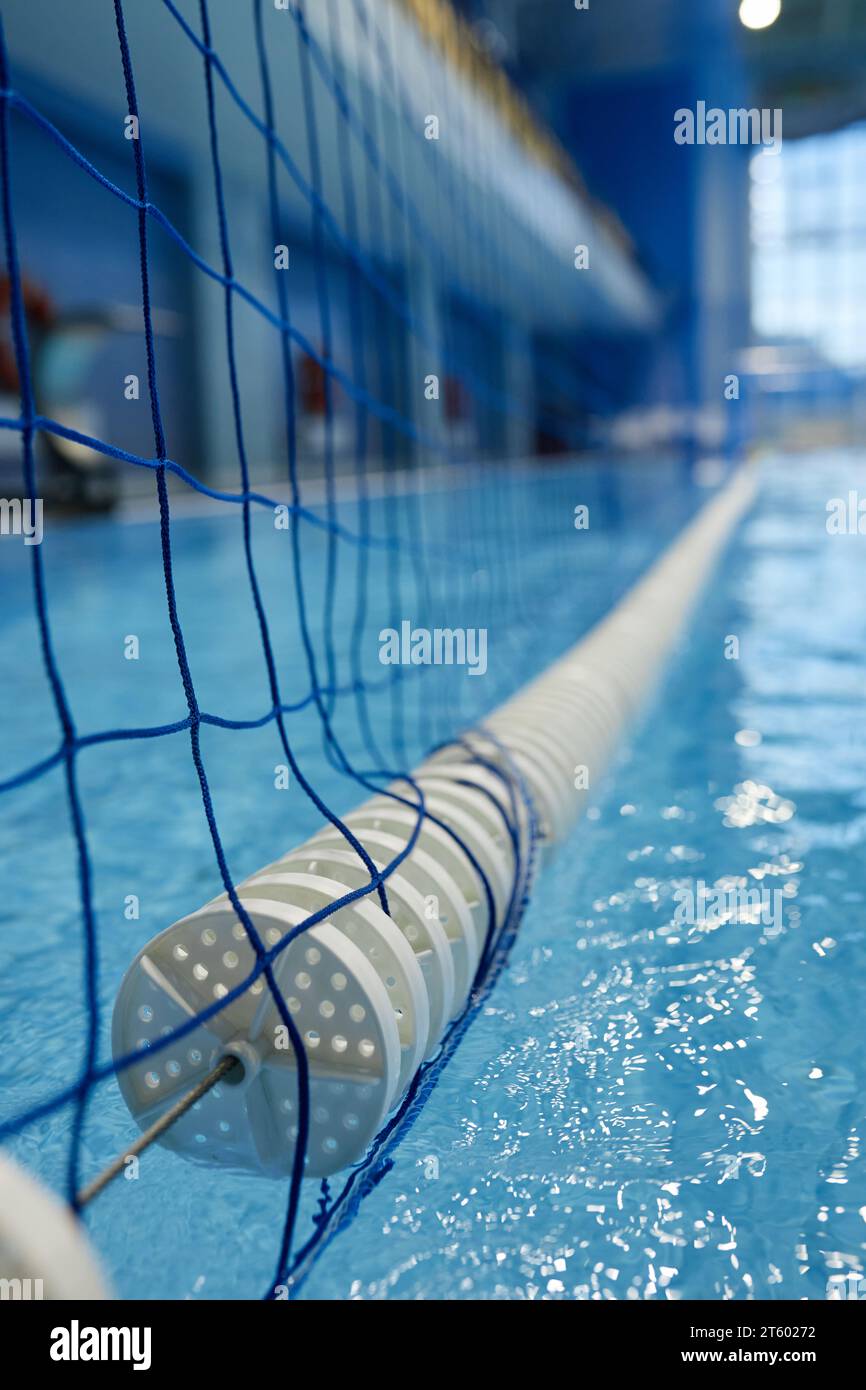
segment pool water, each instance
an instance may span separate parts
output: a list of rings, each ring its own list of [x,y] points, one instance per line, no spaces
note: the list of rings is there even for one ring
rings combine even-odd
[[[307,1286],[309,1296],[519,1298],[826,1298],[862,1271],[866,1244],[866,1165],[862,1153],[866,1067],[857,1023],[866,1005],[863,839],[866,834],[866,759],[861,732],[866,622],[861,602],[862,538],[826,535],[826,502],[864,483],[862,460],[805,458],[765,464],[759,500],[693,624],[660,696],[637,731],[598,805],[541,879],[507,973],[424,1118],[405,1142],[400,1173],[376,1190],[342,1248],[342,1269],[322,1264]],[[697,882],[770,886],[782,893],[780,922],[684,926],[675,922],[677,887]],[[728,637],[739,637],[739,659],[724,659]]]
[[[866,997],[861,839],[866,835],[866,753],[857,735],[866,661],[866,616],[858,599],[862,537],[827,535],[825,502],[865,483],[862,460],[840,455],[764,461],[758,503],[728,551],[658,695],[583,822],[541,875],[507,970],[397,1153],[396,1166],[312,1269],[301,1298],[818,1298],[863,1267],[866,1177],[860,1152],[865,1066],[857,1032]],[[490,669],[484,680],[443,669],[399,684],[406,756],[458,718],[477,717],[562,652],[624,592],[705,496],[680,466],[583,467],[424,495],[421,515],[433,589],[428,612],[446,625],[489,625]],[[3,1033],[14,1041],[0,1060],[4,1115],[18,1114],[75,1080],[85,1031],[78,885],[59,767],[0,798]],[[99,924],[102,1059],[116,985],[134,953],[157,931],[220,890],[184,732],[157,738],[92,744],[78,756]],[[186,714],[167,626],[155,526],[91,523],[47,532],[43,553],[59,659],[80,733],[170,723]],[[124,1297],[259,1297],[272,1279],[287,1198],[284,1184],[199,1167],[157,1149],[145,1156],[137,1182],[117,1182],[88,1210],[87,1223],[117,1292]],[[254,720],[269,708],[235,520],[179,520],[173,528],[180,612],[202,708],[236,720]],[[317,828],[301,789],[275,790],[273,770],[281,755],[273,726],[206,730],[203,750],[233,876],[250,873]],[[54,752],[59,737],[41,671],[22,550],[0,547],[3,582],[4,777]],[[265,514],[254,537],[287,703],[308,693],[285,545]],[[97,1087],[87,1114],[81,1176],[90,1177],[129,1140],[132,1125],[112,1080]],[[46,1182],[62,1190],[69,1136],[68,1108],[28,1126],[9,1147]],[[364,798],[322,758],[315,714],[307,707],[289,720],[300,764],[337,811]],[[680,922],[679,903],[698,883],[778,893],[769,927],[748,905],[717,919]],[[372,558],[365,676],[381,681],[375,634],[395,613],[384,560]],[[338,686],[346,677],[356,550],[342,541],[335,623]],[[305,581],[319,634],[325,551],[322,531],[304,530]],[[337,729],[354,764],[368,767],[350,697],[337,699]],[[394,729],[393,685],[369,696],[376,733]],[[400,574],[401,617],[413,617],[411,555]],[[591,530],[574,531],[573,507],[590,504]],[[376,502],[371,523],[382,534],[396,515]],[[139,661],[122,656],[127,636],[139,637]],[[317,1193],[309,1183],[303,1222],[309,1223]],[[139,899],[139,917],[124,915],[129,894]],[[339,519],[355,526],[355,508],[344,503]]]

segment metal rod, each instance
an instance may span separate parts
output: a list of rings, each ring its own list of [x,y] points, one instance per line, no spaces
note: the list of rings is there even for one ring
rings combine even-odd
[[[78,1210],[92,1200],[119,1174],[124,1170],[126,1160],[141,1153],[160,1137],[172,1124],[184,1114],[236,1066],[240,1065],[238,1057],[227,1054],[220,1061],[193,1089],[174,1104],[89,1184],[78,1193],[75,1200],[75,1206]]]

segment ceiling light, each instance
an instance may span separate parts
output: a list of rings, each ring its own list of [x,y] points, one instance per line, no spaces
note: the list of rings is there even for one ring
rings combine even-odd
[[[739,11],[739,18],[743,25],[749,29],[756,30],[767,28],[777,20],[781,12],[781,0],[741,0]]]

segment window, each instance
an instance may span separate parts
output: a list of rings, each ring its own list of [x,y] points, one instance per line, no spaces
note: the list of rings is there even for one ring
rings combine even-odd
[[[809,344],[829,362],[840,367],[859,368],[866,364],[866,127],[862,123],[842,131],[784,144],[778,153],[762,151],[751,160],[752,313],[754,330],[759,338]]]

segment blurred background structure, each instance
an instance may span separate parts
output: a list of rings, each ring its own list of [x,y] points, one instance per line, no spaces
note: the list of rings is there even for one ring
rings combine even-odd
[[[570,150],[595,193],[617,210],[665,307],[664,331],[653,343],[654,370],[644,387],[646,403],[716,408],[720,381],[731,370],[741,376],[741,399],[749,401],[740,438],[782,442],[789,447],[863,439],[866,347],[860,327],[866,284],[866,194],[861,173],[866,137],[866,9],[852,0],[705,0],[695,5],[676,0],[613,0],[578,13],[579,24],[563,25],[560,0],[459,0],[482,43],[488,44]],[[784,142],[780,157],[737,146],[682,149],[668,139],[672,111],[702,99],[712,106],[782,110]]]
[[[612,0],[583,7],[561,0],[375,0],[321,0],[305,16],[307,43],[288,4],[267,2],[262,24],[273,53],[275,127],[291,159],[280,159],[278,196],[291,320],[314,352],[293,351],[300,465],[314,475],[327,449],[339,471],[353,450],[352,403],[316,360],[317,352],[444,446],[472,458],[671,446],[698,453],[783,437],[788,445],[858,438],[864,421],[860,305],[866,293],[866,192],[858,171],[866,137],[866,10],[850,0]],[[117,383],[145,376],[130,208],[82,171],[45,129],[13,112],[17,217],[43,415],[147,457],[150,425],[146,390],[135,399]],[[222,331],[222,288],[186,252],[219,266],[219,236],[194,4],[130,0],[126,12],[145,136],[150,198],[179,236],[154,226],[150,248],[165,411],[173,456],[211,483],[235,469]],[[60,21],[51,0],[3,5],[14,87],[114,185],[134,193],[111,5],[84,0],[63,21],[63,44],[45,41]],[[275,244],[266,189],[255,42],[246,3],[212,5],[213,49],[225,57],[240,104],[218,83],[219,138],[236,276],[260,302],[273,304]],[[280,368],[270,324],[254,307],[240,306],[236,323],[254,477],[283,476]],[[782,110],[784,148],[675,143],[674,112],[700,103],[722,108]],[[43,440],[60,494],[98,506],[149,481],[64,438]],[[368,455],[387,466],[410,465],[425,447],[406,430],[399,436],[372,423]],[[15,367],[7,350],[0,362],[1,413],[14,418]],[[17,477],[17,438],[7,434],[0,467]],[[7,330],[8,295],[0,284],[0,315]],[[732,373],[741,408],[730,408]]]

